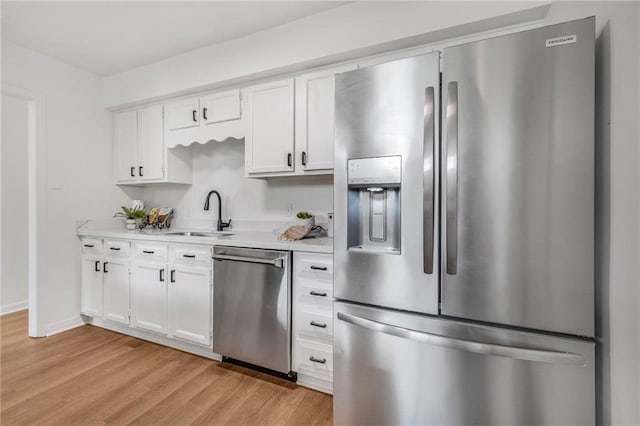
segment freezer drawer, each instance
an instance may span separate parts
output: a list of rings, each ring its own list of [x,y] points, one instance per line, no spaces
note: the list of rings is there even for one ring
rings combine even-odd
[[[337,424],[420,424],[451,425],[486,424],[496,425],[595,424],[594,342],[482,326],[418,315],[335,302],[334,309],[334,419]]]

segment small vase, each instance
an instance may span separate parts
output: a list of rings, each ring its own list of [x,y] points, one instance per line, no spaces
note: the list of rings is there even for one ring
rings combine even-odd
[[[129,230],[135,230],[136,228],[136,220],[134,219],[127,219],[126,222],[126,229]]]

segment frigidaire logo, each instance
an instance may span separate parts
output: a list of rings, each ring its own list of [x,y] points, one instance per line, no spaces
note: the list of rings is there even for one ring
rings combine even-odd
[[[577,41],[577,37],[574,33],[574,35],[569,35],[546,40],[546,47],[553,47],[565,44],[574,43]]]

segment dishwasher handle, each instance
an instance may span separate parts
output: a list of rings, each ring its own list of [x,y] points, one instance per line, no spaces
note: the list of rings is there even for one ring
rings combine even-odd
[[[215,260],[224,260],[244,262],[251,263],[255,263],[272,265],[278,268],[284,268],[284,261],[285,257],[281,257],[274,259],[267,259],[241,256],[227,255],[216,254],[211,257]]]

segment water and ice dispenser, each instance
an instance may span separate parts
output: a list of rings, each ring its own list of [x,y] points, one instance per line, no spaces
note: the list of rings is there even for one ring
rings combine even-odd
[[[401,196],[401,156],[381,157],[353,159],[348,159],[348,250],[354,250],[390,254],[400,254],[401,240],[401,218],[400,214]]]

